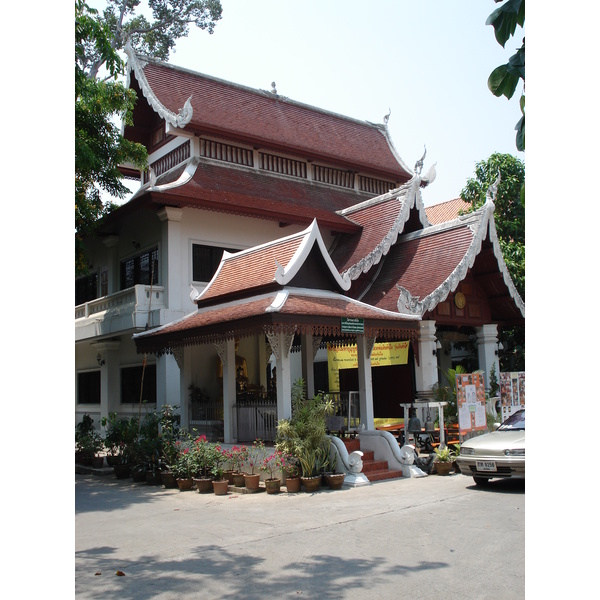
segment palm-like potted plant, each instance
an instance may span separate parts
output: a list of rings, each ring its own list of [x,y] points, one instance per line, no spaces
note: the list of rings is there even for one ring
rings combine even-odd
[[[298,379],[294,384],[292,390],[292,418],[280,420],[278,424],[276,438],[276,448],[281,450],[285,453],[295,455],[300,463],[302,483],[309,492],[318,489],[321,479],[319,471],[323,448],[328,442],[326,434],[326,417],[334,412],[333,402],[328,396],[319,394],[311,399],[307,399],[305,393],[305,385],[303,379]]]
[[[452,449],[447,446],[443,448],[435,448],[436,459],[434,464],[436,465],[436,470],[438,475],[448,475],[453,467],[453,463],[456,452]]]

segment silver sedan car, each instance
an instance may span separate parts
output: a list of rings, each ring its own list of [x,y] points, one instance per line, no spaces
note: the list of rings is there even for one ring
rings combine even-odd
[[[525,478],[525,410],[522,409],[508,417],[495,431],[471,439],[461,444],[460,453],[456,460],[462,474],[473,477],[476,485],[485,485],[493,478]]]

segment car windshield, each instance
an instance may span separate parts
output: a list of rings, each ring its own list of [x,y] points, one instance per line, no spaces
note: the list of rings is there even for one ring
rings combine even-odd
[[[507,419],[506,419],[498,429],[499,430],[525,430],[525,410],[520,410],[513,414]]]

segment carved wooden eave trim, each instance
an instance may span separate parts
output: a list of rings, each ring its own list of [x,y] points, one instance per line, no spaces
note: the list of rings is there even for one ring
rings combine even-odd
[[[193,109],[191,103],[192,95],[187,99],[183,107],[179,109],[178,115],[174,113],[167,108],[158,100],[146,78],[143,69],[147,63],[137,56],[129,42],[125,46],[125,52],[128,58],[127,65],[127,82],[129,86],[131,70],[133,70],[143,95],[147,100],[151,107],[169,124],[177,128],[184,128],[191,121],[193,114]]]
[[[359,261],[344,271],[342,275],[348,277],[352,280],[356,280],[361,274],[369,271],[374,265],[378,264],[396,242],[410,216],[411,209],[417,207],[419,215],[419,220],[425,229],[430,225],[427,218],[420,190],[421,179],[419,175],[415,175],[410,181],[396,189],[378,197],[338,212],[340,215],[351,219],[352,213],[369,205],[379,203],[394,196],[403,205],[389,231],[377,245],[365,256]]]
[[[406,289],[399,285],[396,286],[400,293],[397,304],[398,310],[401,314],[419,314],[423,316],[426,312],[431,311],[441,302],[445,301],[449,294],[457,289],[458,285],[466,276],[469,269],[473,267],[477,256],[481,251],[482,245],[488,234],[501,273],[510,295],[523,316],[525,316],[525,307],[523,301],[515,287],[503,257],[498,239],[493,215],[495,206],[489,194],[486,203],[478,210],[460,217],[454,221],[431,228],[424,235],[465,224],[465,220],[473,233],[473,239],[465,255],[447,279],[430,294],[421,300],[419,296],[414,296]]]

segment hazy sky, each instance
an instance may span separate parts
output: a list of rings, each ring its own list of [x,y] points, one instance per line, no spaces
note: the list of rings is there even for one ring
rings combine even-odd
[[[514,127],[520,117],[518,102],[520,87],[511,101],[493,96],[487,88],[487,76],[497,66],[506,62],[523,37],[522,32],[503,49],[495,40],[492,27],[484,25],[487,18],[497,5],[491,0],[462,0],[458,2],[391,0],[360,1],[356,0],[222,0],[223,16],[212,35],[195,29],[187,39],[180,40],[170,58],[170,63],[255,88],[269,90],[274,80],[280,95],[362,120],[380,123],[390,110],[389,128],[395,147],[410,169],[428,148],[423,172],[436,162],[437,180],[423,193],[427,205],[457,197],[469,177],[473,176],[475,164],[497,151],[512,154],[524,160],[524,154],[516,151]]]

